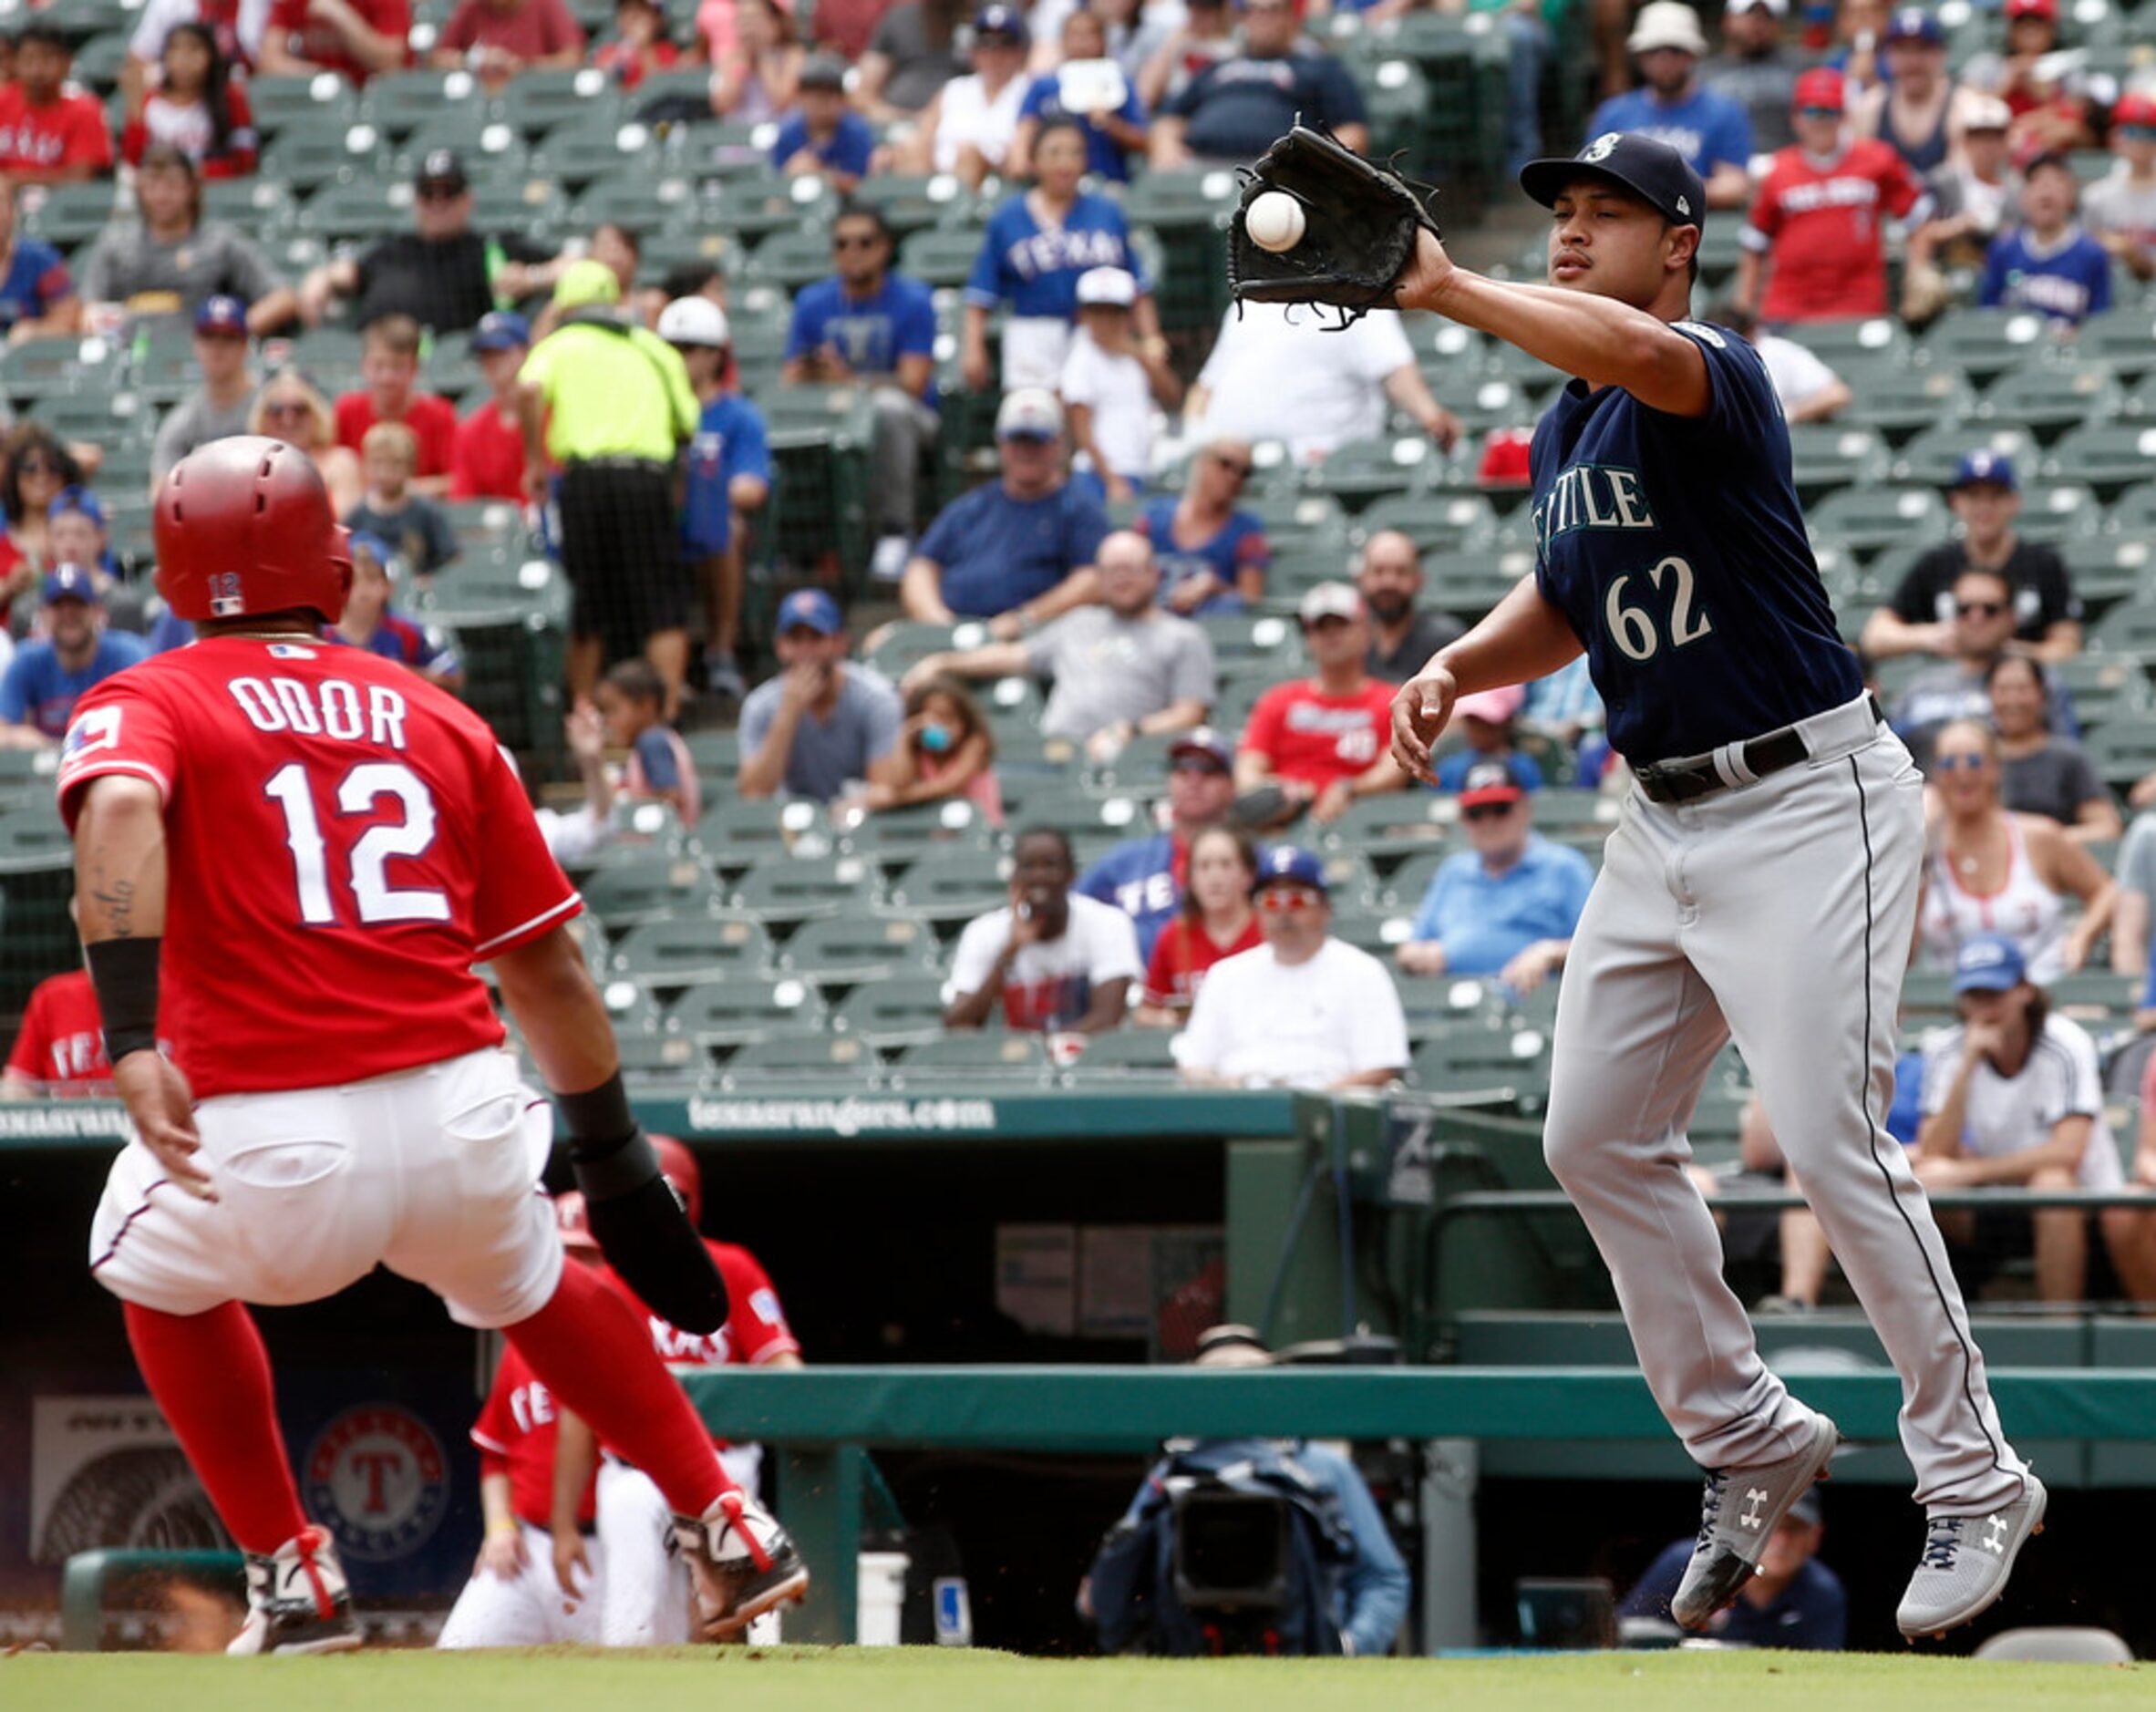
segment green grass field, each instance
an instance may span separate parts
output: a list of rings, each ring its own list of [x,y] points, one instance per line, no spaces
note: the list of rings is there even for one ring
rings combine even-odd
[[[1739,1712],[1910,1712],[1938,1706],[1962,1712],[2032,1712],[2149,1704],[2156,1689],[2156,1669],[1997,1665],[1914,1656],[1725,1653],[1568,1655],[1427,1661],[1032,1661],[988,1652],[776,1648],[603,1654],[580,1650],[456,1655],[390,1651],[325,1659],[244,1661],[150,1655],[33,1655],[0,1662],[0,1705],[12,1712],[99,1712],[114,1707],[171,1712],[531,1712],[536,1707],[641,1712],[971,1712],[976,1708],[1070,1712],[1264,1712],[1272,1708],[1385,1712],[1419,1706],[1482,1712],[1669,1712],[1686,1707]]]

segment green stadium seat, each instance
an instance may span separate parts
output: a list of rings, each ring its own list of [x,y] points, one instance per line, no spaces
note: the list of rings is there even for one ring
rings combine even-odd
[[[2013,424],[1982,425],[1944,421],[1934,428],[1920,433],[1893,455],[1892,474],[1893,481],[1948,489],[1956,478],[1961,461],[1971,450],[1986,449],[2016,459],[2024,479],[2035,473],[2037,456],[2035,438],[2027,429]]]
[[[572,208],[571,222],[580,230],[588,231],[602,223],[614,223],[639,233],[668,229],[686,229],[697,219],[698,208],[691,181],[677,177],[655,177],[651,167],[632,162],[626,169],[593,178]],[[547,151],[556,139],[550,138],[534,155],[535,163],[545,160],[548,170],[558,170]]]
[[[2068,428],[2117,418],[2124,407],[2124,394],[2114,371],[2107,365],[2048,356],[2005,374],[1985,390],[1970,419],[1983,425],[2002,424],[2028,429],[2047,442]]]
[[[1920,431],[1941,423],[1965,419],[1975,407],[1979,396],[1965,374],[1942,366],[1916,366],[1895,361],[1845,370],[1841,376],[1851,385],[1855,397],[1836,421],[1875,430],[1896,445]]]
[[[913,665],[931,654],[948,651],[960,645],[954,637],[956,627],[950,624],[900,620],[878,626],[870,645],[863,649],[861,661],[896,685]]]
[[[80,944],[67,909],[75,887],[72,843],[51,799],[48,785],[25,806],[0,813],[0,1009],[19,1012],[37,983],[48,975],[80,966]]]
[[[936,923],[963,923],[1003,904],[1008,899],[1009,857],[990,852],[974,851],[946,856],[941,854],[916,862],[890,885],[886,901],[892,907],[911,913]]]
[[[32,339],[0,351],[0,394],[25,405],[42,399],[89,393],[107,396],[118,385],[122,352],[115,344],[101,338],[66,335]],[[101,441],[110,430],[94,437]]]
[[[1509,546],[1494,550],[1458,551],[1425,562],[1424,603],[1470,623],[1480,618],[1535,569],[1532,549]]]
[[[798,231],[776,232],[764,240],[750,256],[744,277],[748,280],[770,284],[791,294],[831,273],[832,266],[830,234],[824,228],[813,227]]]
[[[2092,768],[2107,786],[2122,792],[2145,777],[2156,772],[2156,722],[2136,719],[2112,721],[2085,730],[2080,744]]]
[[[1885,316],[1856,319],[1799,323],[1785,329],[1785,335],[1819,356],[1829,366],[1846,376],[1852,367],[1888,359],[1907,359],[1914,347],[1908,335],[1899,323]]]
[[[1463,372],[1438,358],[1421,370],[1437,401],[1458,416],[1470,436],[1480,436],[1493,429],[1531,428],[1553,393],[1556,376],[1551,375],[1551,387],[1534,390],[1502,374]]]
[[[453,112],[461,111],[483,117],[488,109],[479,85],[469,72],[459,69],[413,68],[370,77],[358,100],[357,116],[386,138],[404,138]]]
[[[289,167],[294,182],[322,185],[298,210],[294,221],[299,230],[327,243],[362,242],[402,232],[410,227],[410,211],[385,197],[377,177],[378,160],[364,163],[356,179],[340,177],[353,169],[347,159],[311,176],[295,163]],[[273,170],[265,160],[264,171]]]
[[[1909,542],[1944,539],[1949,524],[1946,508],[1938,492],[1925,488],[1852,488],[1834,492],[1810,511],[1808,521],[1813,541],[1833,542],[1859,554],[1873,554],[1886,548]]]
[[[2118,307],[2088,319],[2079,329],[2076,344],[2084,359],[2111,365],[2120,375],[2138,379],[2156,367],[2156,311],[2145,304]]]
[[[2090,654],[2123,654],[2145,660],[2156,658],[2156,599],[2133,599],[2115,607],[2087,632],[2086,645]]]
[[[1346,519],[1338,500],[1328,494],[1306,492],[1290,484],[1245,492],[1241,504],[1260,518],[1275,552],[1297,545],[1345,552]]]
[[[965,798],[949,798],[916,806],[862,814],[841,830],[839,846],[846,851],[869,857],[888,872],[900,871],[928,856],[965,851],[993,851],[1000,847],[1000,835],[983,817],[975,804]]]
[[[1196,620],[1212,643],[1216,665],[1224,674],[1244,665],[1262,666],[1284,677],[1298,671],[1305,658],[1303,639],[1297,625],[1288,618],[1239,614],[1211,614]]]
[[[1431,849],[1423,849],[1410,854],[1385,879],[1380,889],[1380,902],[1388,907],[1412,913],[1418,907],[1440,866],[1460,845],[1446,844]]]
[[[751,866],[733,886],[732,907],[754,913],[774,926],[784,927],[873,907],[878,902],[878,878],[873,866],[861,857],[851,854],[814,857],[779,852]]]
[[[1952,971],[1912,967],[1904,977],[1901,999],[1901,1008],[1904,1024],[1917,1018],[1925,1019],[1927,1026],[1937,1026],[1940,1019],[1953,1021],[1956,1016]]]
[[[822,1091],[857,1092],[879,1085],[883,1070],[877,1054],[862,1041],[820,1029],[810,1033],[775,1036],[739,1047],[723,1068],[719,1085],[727,1089],[804,1088]]]
[[[918,231],[938,226],[975,227],[981,222],[980,201],[953,174],[876,173],[862,179],[851,195],[856,203],[875,208],[900,242]],[[825,253],[828,270],[828,240]]]
[[[93,180],[47,187],[36,203],[25,197],[20,218],[22,229],[67,252],[93,241],[109,225],[134,219],[132,203],[119,200],[112,180]]]
[[[854,912],[804,923],[790,936],[779,956],[779,968],[824,988],[880,981],[902,975],[933,972],[939,961],[939,944],[926,920],[895,912]]]
[[[2023,539],[2054,545],[2066,541],[2097,536],[2104,525],[2105,511],[2093,488],[2080,481],[2062,480],[2023,484],[2023,507],[2016,524],[2017,534]]]
[[[2075,539],[2060,543],[2058,549],[2066,564],[2075,592],[2088,612],[2098,616],[2116,603],[2134,597],[2150,585],[2151,562],[2156,561],[2156,537],[2141,532],[2124,535],[2104,534],[2098,537]]]
[[[526,142],[508,127],[491,119],[485,105],[473,101],[440,106],[407,132],[383,126],[392,139],[394,168],[400,177],[412,178],[427,154],[439,149],[449,149],[462,157],[469,175],[492,177],[507,162],[521,168],[529,156]]]
[[[716,1068],[708,1050],[683,1033],[658,1030],[634,1032],[615,1030],[622,1073],[632,1088],[708,1085],[715,1079]]]
[[[632,928],[611,954],[610,975],[650,988],[678,989],[703,982],[730,979],[744,974],[759,975],[772,968],[776,955],[767,929],[759,918],[738,911],[663,918]]]
[[[300,77],[253,77],[247,82],[248,99],[260,134],[266,141],[295,124],[334,124],[340,129],[353,120],[358,110],[358,96],[351,85],[336,74],[326,73]],[[371,82],[377,90],[386,79],[377,77]]]
[[[1522,1111],[1539,1111],[1546,1100],[1549,1082],[1549,1039],[1541,1030],[1518,1028],[1507,1023],[1482,1016],[1438,1024],[1417,1037],[1414,1012],[1409,1013],[1410,1040],[1415,1042],[1411,1066],[1412,1078],[1418,1086],[1431,1090],[1510,1089]],[[1404,1000],[1407,990],[1423,984],[1402,982]],[[1475,985],[1446,983],[1445,986]]]
[[[830,842],[822,809],[812,802],[734,797],[723,796],[706,810],[696,828],[697,841],[721,873],[739,873],[761,861],[780,859],[799,848],[803,855],[829,854]]]
[[[1350,804],[1341,816],[1315,835],[1318,848],[1358,851],[1377,865],[1397,865],[1403,858],[1451,852],[1458,836],[1457,807],[1452,799],[1429,790],[1412,789],[1364,797]]]
[[[1349,513],[1362,512],[1377,501],[1404,494],[1425,484],[1429,469],[1440,459],[1436,447],[1426,436],[1417,433],[1352,441],[1336,448],[1324,461],[1303,473],[1306,488],[1333,496]]]
[[[567,123],[598,119],[618,122],[623,113],[623,100],[617,84],[599,67],[533,69],[522,72],[504,86],[496,103],[502,120],[527,137],[536,137]]]
[[[1175,1082],[1178,1071],[1173,1047],[1175,1034],[1170,1030],[1127,1026],[1118,1030],[1090,1036],[1079,1057],[1065,1073],[1078,1086],[1122,1085],[1137,1082],[1158,1084]]]
[[[2109,653],[2082,654],[2048,665],[2047,671],[2071,694],[2076,717],[2085,727],[2121,718],[2146,719],[2156,707],[2156,695],[2143,662]],[[2077,575],[2077,593],[2081,588]]]
[[[1958,308],[1946,313],[1925,332],[1923,347],[1925,361],[1959,369],[1981,383],[2022,366],[2035,352],[2056,349],[2060,336],[2055,325],[2044,315],[2027,310]]]
[[[2156,534],[2156,480],[2138,484],[2123,491],[2110,504],[2107,525],[2113,531],[2127,533]]]
[[[717,910],[723,896],[718,879],[708,865],[696,858],[654,852],[608,863],[593,871],[580,887],[587,907],[610,927],[624,928],[662,919]]]
[[[2131,486],[2146,480],[2151,468],[2156,466],[2156,427],[2143,422],[2092,421],[2068,433],[2051,449],[2043,464],[2046,474],[2090,485],[2107,498],[2116,498]]]
[[[624,173],[635,173],[676,187],[674,200],[686,202],[686,181],[676,175],[658,180],[659,154],[649,129],[638,123],[623,121],[616,113],[593,110],[559,124],[531,143],[527,163],[530,171],[575,187],[591,186],[601,180],[619,182]],[[680,223],[670,218],[645,223],[665,224]]]
[[[933,1040],[943,1036],[943,977],[934,974],[900,976],[859,986],[841,1003],[832,1016],[830,1026],[835,1032],[853,1036],[882,1051]]]
[[[2141,1002],[2146,984],[2146,977],[2119,974],[2110,970],[2086,968],[2062,975],[2047,985],[2053,1010],[2099,1030],[2108,1026],[2129,1025]]]
[[[913,1090],[957,1088],[976,1083],[1000,1088],[1037,1086],[1048,1080],[1049,1067],[1042,1036],[1034,1033],[986,1029],[939,1036],[903,1046],[891,1077],[893,1087]]]
[[[964,284],[982,248],[982,233],[973,230],[935,228],[917,232],[900,246],[899,271],[935,288],[955,288]]]
[[[820,1033],[827,1025],[823,1006],[814,988],[792,976],[771,979],[738,976],[688,990],[666,1012],[667,1026],[706,1047],[748,1047],[777,1037]]]
[[[1792,424],[1790,428],[1794,479],[1801,498],[1808,503],[1834,490],[1859,485],[1876,485],[1887,480],[1890,463],[1884,439],[1875,429],[1835,422]]]
[[[1491,545],[1496,533],[1496,516],[1489,500],[1478,496],[1402,496],[1380,500],[1359,518],[1352,537],[1357,546],[1382,530],[1395,530],[1410,536],[1425,561],[1440,561],[1446,554],[1483,551]]]

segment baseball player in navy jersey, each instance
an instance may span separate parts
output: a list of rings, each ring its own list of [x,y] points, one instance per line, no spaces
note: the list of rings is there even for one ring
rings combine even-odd
[[[1573,940],[1559,1005],[1544,1151],[1608,1264],[1645,1377],[1666,1417],[1707,1474],[1698,1540],[1672,1606],[1677,1622],[1697,1630],[1738,1595],[1783,1513],[1828,1466],[1840,1437],[1832,1422],[1794,1399],[1759,1357],[1748,1316],[1721,1277],[1721,1244],[1687,1171],[1687,1127],[1712,1058],[1734,1036],[1787,1155],[1903,1383],[1903,1438],[1928,1518],[1927,1542],[1897,1616],[1904,1635],[1934,1635],[1970,1620],[1998,1598],[2021,1545],[2043,1521],[2047,1493],[2006,1441],[1928,1202],[1883,1123],[1892,1097],[1896,1004],[1912,939],[1922,848],[1921,778],[1870,700],[1821,588],[1792,484],[1788,429],[1759,359],[1741,338],[1686,319],[1706,200],[1699,177],[1665,143],[1609,132],[1570,159],[1530,162],[1520,182],[1552,212],[1548,284],[1502,284],[1458,269],[1426,232],[1399,299],[1508,341],[1574,377],[1537,427],[1532,454],[1538,565],[1471,633],[1439,650],[1392,703],[1395,755],[1417,777],[1431,779],[1431,748],[1460,696],[1545,676],[1585,651],[1616,748],[1637,779]]]

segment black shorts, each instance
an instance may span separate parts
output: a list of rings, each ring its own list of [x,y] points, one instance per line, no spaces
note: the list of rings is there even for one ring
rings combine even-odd
[[[691,609],[692,576],[683,550],[669,473],[655,464],[602,461],[571,463],[562,476],[559,495],[562,566],[574,593],[573,631],[578,637],[600,637],[607,662],[639,655],[653,633],[686,628]]]

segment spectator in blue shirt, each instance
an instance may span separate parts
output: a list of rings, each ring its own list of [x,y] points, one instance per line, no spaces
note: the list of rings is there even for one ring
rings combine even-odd
[[[1171,611],[1190,617],[1239,614],[1264,598],[1272,553],[1262,517],[1237,503],[1252,469],[1253,449],[1248,442],[1224,436],[1210,438],[1189,462],[1181,492],[1150,500],[1133,526],[1152,543],[1162,578],[1162,603]]]
[[[1011,641],[1067,611],[1099,600],[1099,582],[1092,562],[1109,524],[1099,501],[1069,481],[1065,465],[1062,411],[1053,394],[1029,387],[1005,397],[995,422],[1001,480],[973,489],[948,506],[932,525],[905,569],[900,593],[905,617],[915,621],[948,624],[960,617],[986,618],[996,640]]]
[[[1243,49],[1204,67],[1160,109],[1151,129],[1150,152],[1153,166],[1173,169],[1202,160],[1247,164],[1299,119],[1306,125],[1326,125],[1346,146],[1366,154],[1370,147],[1367,114],[1361,94],[1344,67],[1327,56],[1295,51],[1301,30],[1301,7],[1292,0],[1241,0],[1234,9],[1242,24]]]
[[[1460,699],[1451,713],[1468,746],[1441,760],[1437,770],[1438,788],[1443,791],[1462,792],[1468,774],[1479,765],[1493,760],[1507,764],[1513,783],[1530,793],[1543,787],[1541,767],[1532,758],[1514,749],[1515,724],[1527,697],[1524,688],[1515,686],[1487,690]]]
[[[361,648],[402,665],[440,686],[455,691],[462,686],[463,669],[460,658],[439,633],[392,610],[398,566],[387,541],[367,531],[353,531],[349,543],[353,561],[353,582],[343,614],[335,624],[323,625],[324,640]]]
[[[1790,1508],[1764,1547],[1759,1573],[1747,1583],[1738,1599],[1714,1620],[1708,1633],[1724,1644],[1796,1650],[1841,1651],[1846,1638],[1846,1593],[1839,1577],[1815,1557],[1824,1533],[1817,1489],[1806,1491]],[[1696,1543],[1688,1537],[1672,1544],[1659,1555],[1620,1605],[1622,1616],[1670,1619],[1670,1604]]]
[[[1978,296],[1981,306],[2035,310],[2070,328],[2110,307],[2110,259],[2108,252],[2076,222],[2079,183],[2065,155],[2045,154],[2025,167],[2021,199],[2022,224],[1992,241]]]
[[[67,335],[80,331],[83,310],[66,261],[55,248],[39,238],[20,235],[15,229],[15,198],[12,182],[0,181],[0,330],[10,346],[32,338]]]
[[[933,391],[937,317],[928,286],[891,271],[893,241],[881,212],[867,205],[849,204],[841,209],[831,226],[835,274],[799,293],[781,374],[786,384],[856,383],[867,387],[873,414],[870,522],[879,537],[871,567],[880,581],[895,580],[904,569],[916,529],[916,480],[938,434]]]
[[[1468,772],[1459,801],[1470,848],[1449,858],[1433,878],[1415,918],[1409,940],[1396,954],[1402,970],[1413,975],[1494,975],[1522,996],[1562,967],[1593,881],[1593,869],[1581,852],[1546,841],[1532,831],[1531,800],[1506,761],[1479,763]]]
[[[1605,99],[1589,120],[1590,139],[1622,131],[1650,136],[1679,150],[1705,182],[1709,208],[1738,208],[1749,195],[1749,163],[1753,147],[1749,117],[1740,102],[1697,82],[1697,67],[1708,47],[1695,11],[1680,0],[1652,0],[1641,9],[1626,46],[1637,62],[1646,87]]]
[[[89,567],[63,563],[45,578],[41,595],[47,634],[21,645],[0,678],[0,748],[44,748],[55,746],[65,735],[77,700],[98,684],[147,657],[148,649],[139,636],[106,631],[103,598]]]
[[[1001,387],[1006,392],[1025,387],[1057,387],[1074,335],[1078,277],[1097,268],[1121,269],[1139,281],[1131,321],[1149,354],[1164,356],[1156,308],[1143,266],[1130,247],[1128,222],[1120,204],[1106,195],[1079,190],[1087,164],[1084,130],[1067,116],[1041,124],[1031,149],[1036,184],[1001,205],[990,218],[980,252],[965,286],[960,361],[967,387],[984,391],[997,378],[988,355],[987,333],[990,316],[1000,304],[1009,309],[1001,337]]]
[[[696,295],[676,299],[661,313],[656,331],[681,354],[702,412],[689,448],[683,511],[683,541],[704,597],[707,624],[705,656],[709,688],[739,702],[748,693],[736,657],[744,555],[735,517],[760,510],[769,495],[771,466],[766,425],[755,405],[726,385],[731,335],[725,312],[707,297]]]
[[[1191,844],[1201,831],[1226,824],[1235,793],[1232,748],[1226,737],[1208,726],[1184,732],[1170,749],[1168,791],[1170,825],[1167,830],[1120,843],[1109,850],[1086,871],[1074,888],[1080,894],[1120,909],[1132,919],[1142,958],[1150,962],[1156,941],[1182,907]]]
[[[780,120],[770,151],[771,163],[788,177],[820,177],[843,196],[871,171],[877,137],[867,120],[848,108],[844,88],[845,64],[833,55],[817,54],[805,62],[798,81],[798,106]]]
[[[830,595],[819,588],[798,589],[780,603],[774,621],[775,650],[783,670],[753,690],[741,709],[737,789],[744,799],[778,796],[828,803],[863,782],[872,785],[899,783],[903,765],[897,754],[903,717],[898,692],[876,672],[849,663],[850,643],[844,617]]]
[[[1144,151],[1147,140],[1147,118],[1136,90],[1119,66],[1108,57],[1107,26],[1098,13],[1081,7],[1067,16],[1061,32],[1061,62],[1055,70],[1032,80],[1020,104],[1018,123],[1006,159],[1006,171],[1019,180],[1029,174],[1033,146],[1045,120],[1069,117],[1080,125],[1086,144],[1088,170],[1107,181],[1129,181],[1129,155]]]

